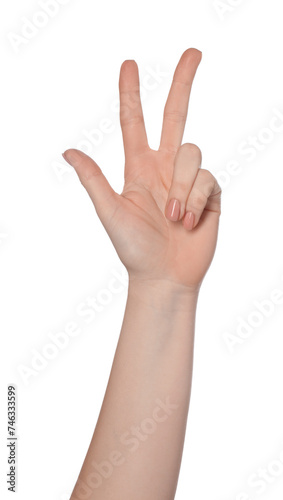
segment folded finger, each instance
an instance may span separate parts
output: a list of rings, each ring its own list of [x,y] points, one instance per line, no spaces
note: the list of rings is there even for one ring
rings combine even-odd
[[[186,204],[186,212],[183,220],[183,224],[186,229],[191,230],[196,227],[199,222],[204,210],[216,213],[220,215],[220,211],[221,189],[217,181],[209,171],[204,169],[200,169],[188,197]]]
[[[187,143],[181,146],[178,151],[175,158],[172,181],[168,196],[165,213],[167,218],[172,221],[181,220],[185,213],[188,195],[193,186],[196,177],[201,164],[201,151],[196,145]]]

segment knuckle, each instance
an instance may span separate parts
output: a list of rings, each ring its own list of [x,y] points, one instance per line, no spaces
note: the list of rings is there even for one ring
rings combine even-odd
[[[216,192],[214,196],[216,197],[216,195],[219,200],[220,202],[222,195],[222,190],[219,184],[216,181]]]
[[[92,180],[94,178],[102,174],[102,172],[101,170],[97,165],[95,169],[93,165],[90,165],[85,171],[83,174],[81,174],[80,180],[83,186],[86,187]]]
[[[168,121],[175,123],[184,123],[186,120],[186,115],[177,111],[169,111],[165,110],[164,113],[164,119],[166,119]]]
[[[186,193],[188,189],[186,185],[183,180],[177,179],[175,178],[172,183],[172,187],[173,187],[179,191],[185,192],[186,190]]]
[[[166,144],[166,146],[161,146],[159,147],[159,151],[160,151],[171,156],[175,157],[178,151],[178,147],[177,147],[173,144]]]
[[[191,194],[191,195],[189,198],[189,204],[193,206],[196,210],[202,210],[205,205],[206,205],[207,201],[207,195],[203,192],[198,189],[195,189]]]
[[[217,180],[215,178],[215,183],[217,192],[221,198],[222,193],[222,189]]]
[[[120,104],[120,111],[126,111],[130,110],[135,109],[141,105],[140,96],[140,91],[139,88],[135,89],[124,91],[120,90],[120,94],[122,102]]]
[[[215,194],[219,194],[221,193],[221,189],[216,179],[211,172],[205,169],[201,169],[199,172],[200,177],[201,176],[205,192],[206,192],[207,196],[214,192]]]
[[[213,175],[209,170],[205,169],[200,169],[202,170],[198,173],[203,177],[205,181],[213,181],[214,183],[214,177]]]
[[[186,199],[188,194],[188,188],[185,183],[179,180],[175,179],[174,179],[171,186],[171,194],[172,196],[174,192],[177,198],[178,197],[183,199]]]
[[[137,125],[143,123],[143,116],[139,114],[135,114],[137,115],[127,116],[121,116],[121,124],[122,126],[133,125]]]
[[[179,148],[182,150],[186,152],[190,158],[195,160],[201,163],[202,155],[200,148],[196,145],[191,143],[185,143]]]

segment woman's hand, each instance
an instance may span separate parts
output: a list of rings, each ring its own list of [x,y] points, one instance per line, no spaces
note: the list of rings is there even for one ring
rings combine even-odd
[[[186,120],[189,99],[192,83],[202,55],[197,49],[188,49],[183,54],[177,66],[165,108],[160,146],[157,151],[150,148],[148,144],[140,98],[138,68],[134,61],[126,61],[122,64],[119,83],[120,97],[120,117],[125,153],[125,183],[121,194],[116,193],[111,187],[97,164],[85,154],[75,149],[68,149],[63,156],[75,169],[83,185],[89,193],[99,217],[113,243],[118,255],[128,271],[130,280],[146,283],[173,283],[197,293],[213,257],[216,245],[220,212],[221,190],[216,180],[210,172],[201,168],[201,153],[198,147],[192,144],[181,144]]]

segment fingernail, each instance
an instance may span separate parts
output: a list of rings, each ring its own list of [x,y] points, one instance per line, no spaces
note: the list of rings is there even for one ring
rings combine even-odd
[[[69,151],[65,151],[62,155],[67,162],[72,166],[76,167],[79,163],[81,160],[81,155],[77,152],[73,150]]]
[[[187,212],[184,218],[184,227],[189,230],[193,229],[195,218],[195,217],[193,213],[189,211],[190,212]]]
[[[176,221],[179,219],[180,211],[180,204],[179,200],[175,199],[171,199],[166,209],[166,217],[172,221]]]

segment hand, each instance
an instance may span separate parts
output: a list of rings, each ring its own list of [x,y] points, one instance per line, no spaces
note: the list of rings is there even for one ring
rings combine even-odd
[[[183,54],[177,66],[165,108],[160,145],[158,150],[152,150],[148,144],[140,98],[138,68],[135,61],[129,60],[122,63],[119,82],[120,98],[120,118],[124,145],[125,157],[124,187],[121,194],[116,193],[111,187],[97,164],[85,154],[75,149],[69,149],[62,155],[75,169],[81,182],[91,197],[97,213],[109,236],[122,262],[128,270],[130,280],[145,282],[173,283],[197,292],[213,257],[216,245],[220,212],[221,190],[216,180],[208,170],[201,169],[201,153],[198,147],[192,144],[181,144],[185,125],[192,82],[201,59],[201,52],[195,49],[188,49]]]

